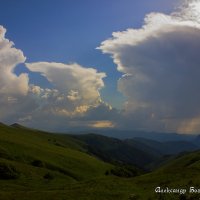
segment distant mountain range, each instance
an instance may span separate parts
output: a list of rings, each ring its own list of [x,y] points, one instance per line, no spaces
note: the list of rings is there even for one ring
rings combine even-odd
[[[161,142],[144,138],[138,138],[128,139],[122,140],[105,136],[94,134],[85,134],[83,135],[70,135],[73,137],[86,143],[88,148],[88,152],[92,153],[105,161],[113,163],[116,162],[128,164],[132,164],[146,170],[153,166],[155,167],[162,161],[162,157],[171,156],[178,154],[182,152],[189,152],[197,150],[200,148],[199,143],[197,145],[197,140],[191,141],[173,141]],[[196,137],[200,139],[199,135]]]
[[[190,141],[195,139],[197,135],[189,134],[184,134],[170,133],[156,132],[152,132],[133,130],[121,130],[110,129],[106,130],[90,130],[75,132],[73,133],[75,134],[79,133],[80,134],[95,133],[97,134],[115,138],[122,139],[131,139],[137,137],[155,140],[158,141],[179,141],[181,140],[186,141]]]

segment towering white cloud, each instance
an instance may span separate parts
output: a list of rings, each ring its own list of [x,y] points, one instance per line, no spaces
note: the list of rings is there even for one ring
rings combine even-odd
[[[74,122],[78,118],[80,124],[81,116],[87,122],[85,118],[88,113],[91,109],[96,109],[100,106],[104,104],[101,99],[100,93],[99,92],[104,86],[103,78],[106,76],[105,73],[98,73],[95,69],[91,68],[85,68],[77,64],[70,64],[70,65],[59,63],[54,63],[40,62],[38,63],[26,63],[27,68],[31,71],[41,73],[52,85],[54,89],[43,89],[38,86],[32,86],[32,91],[38,98],[40,106],[40,112],[36,111],[33,115],[35,121],[41,123],[40,117],[42,116],[49,121],[59,121],[60,126],[66,123],[69,119],[73,121],[72,125],[77,124]],[[37,114],[41,113],[39,117]]]
[[[28,91],[28,79],[29,81],[27,74],[21,74],[20,76],[16,76],[13,72],[17,64],[22,63],[24,62],[26,58],[24,56],[21,50],[19,50],[13,47],[14,43],[5,38],[6,29],[1,26],[0,27],[0,93],[15,95],[21,94],[25,95]]]
[[[175,12],[170,15],[166,15],[161,13],[151,13],[146,16],[144,26],[140,29],[129,29],[125,31],[113,33],[113,37],[103,42],[99,48],[104,53],[111,54],[114,62],[117,66],[118,70],[124,73],[118,83],[118,88],[127,98],[123,113],[124,117],[123,124],[132,128],[138,128],[150,130],[189,132],[195,132],[200,131],[200,101],[200,59],[199,55],[200,47],[200,1],[186,1],[179,11]]]
[[[106,76],[105,73],[98,73],[96,69],[90,68],[84,68],[81,66],[77,64],[70,64],[70,65],[59,63],[54,63],[41,62],[37,63],[27,63],[26,65],[29,69],[30,70],[34,72],[38,72],[48,79],[49,83],[50,81],[56,89],[65,94],[69,101],[82,101],[82,103],[92,104],[95,102],[99,101],[100,97],[99,91],[103,86],[104,88],[104,83],[102,79]]]
[[[52,130],[66,130],[67,128],[80,126],[81,124],[85,127],[92,127],[96,125],[101,126],[112,126],[112,122],[108,120],[106,121],[98,116],[102,109],[108,113],[112,112],[112,108],[102,101],[100,94],[100,91],[104,86],[103,78],[106,76],[105,73],[99,73],[95,68],[85,68],[77,64],[69,64],[40,62],[36,63],[26,63],[27,68],[31,71],[40,73],[43,76],[51,83],[52,87],[50,88],[44,88],[40,85],[34,85],[30,84],[28,74],[21,73],[18,77],[14,72],[16,66],[21,63],[24,63],[26,59],[24,56],[22,51],[14,47],[14,43],[5,38],[6,29],[0,26],[0,114],[0,121],[11,123],[17,122],[34,127]],[[93,114],[92,118],[90,115],[91,111]]]
[[[14,43],[5,38],[6,29],[4,27],[0,26],[0,114],[0,120],[2,121],[7,120],[12,117],[16,119],[19,115],[23,113],[23,112],[19,113],[19,110],[26,107],[26,103],[24,104],[21,103],[22,99],[24,99],[27,94],[29,89],[29,85],[28,84],[29,80],[28,75],[23,73],[19,76],[16,76],[16,74],[14,74],[14,70],[17,65],[24,62],[26,58],[24,56],[22,51],[14,47]]]

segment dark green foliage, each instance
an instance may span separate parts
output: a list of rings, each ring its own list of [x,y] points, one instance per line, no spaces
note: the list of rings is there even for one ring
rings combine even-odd
[[[35,159],[37,160],[33,160],[31,164],[36,167],[44,167],[45,165],[41,160]]]
[[[114,176],[129,178],[141,175],[142,173],[142,171],[134,167],[125,165],[123,166],[116,166],[116,167],[106,171],[105,174],[106,175],[116,175]]]
[[[15,179],[19,178],[20,174],[15,167],[9,164],[4,163],[0,163],[0,179],[7,180],[11,179]]]
[[[134,194],[131,194],[128,199],[131,200],[139,200],[140,199],[138,195]]]
[[[0,158],[8,159],[9,160],[13,160],[13,157],[6,151],[7,150],[1,147],[0,148]]]
[[[50,180],[54,179],[54,176],[50,173],[49,172],[47,173],[42,177],[45,179]]]
[[[186,195],[181,194],[179,197],[179,200],[187,200],[187,199]]]
[[[110,174],[110,170],[106,170],[105,174],[106,176]]]

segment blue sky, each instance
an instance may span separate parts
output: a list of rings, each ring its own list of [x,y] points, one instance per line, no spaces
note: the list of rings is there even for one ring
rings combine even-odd
[[[199,65],[200,61],[199,53],[200,49],[200,0],[91,0],[14,0],[0,0],[1,5],[0,10],[0,121],[9,124],[17,122],[25,126],[47,130],[58,131],[110,128],[119,129],[187,133],[200,133],[200,127],[200,69]]]
[[[121,76],[111,58],[107,55],[103,55],[101,51],[95,49],[103,41],[111,36],[112,32],[117,31],[122,31],[128,28],[134,28],[141,27],[143,23],[146,14],[152,12],[157,12],[170,13],[174,8],[177,3],[173,0],[134,0],[110,0],[106,1],[92,0],[45,0],[41,1],[37,0],[1,0],[0,15],[0,24],[4,26],[7,30],[6,36],[12,41],[14,41],[16,47],[22,50],[27,58],[26,62],[34,62],[43,61],[68,63],[75,62],[87,67],[93,67],[97,69],[101,72],[105,72],[108,76],[104,79],[105,83],[105,87],[101,90],[101,94],[104,100],[115,107],[121,108],[125,98],[121,93],[117,91],[117,81]],[[45,86],[48,86],[47,81],[36,73],[29,73],[31,83],[39,82]],[[14,70],[19,74],[28,70],[21,65]]]

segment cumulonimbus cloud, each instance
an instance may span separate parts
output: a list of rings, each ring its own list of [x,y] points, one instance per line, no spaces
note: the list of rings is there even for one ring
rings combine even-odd
[[[24,56],[22,51],[17,49],[13,47],[14,43],[5,38],[6,29],[4,27],[0,26],[0,93],[3,94],[12,95],[21,94],[25,95],[28,91],[28,84],[29,78],[28,80],[28,75],[24,73],[19,76],[16,76],[13,72],[16,65],[24,62],[26,58]]]
[[[44,88],[40,85],[34,85],[29,83],[29,75],[23,73],[18,76],[14,73],[16,66],[21,63],[24,63],[26,59],[22,51],[14,47],[14,43],[5,38],[6,29],[0,26],[0,105],[0,121],[9,123],[18,122],[29,126],[51,130],[66,130],[72,127],[76,127],[80,124],[84,124],[84,127],[99,125],[113,126],[112,122],[101,118],[100,121],[97,115],[90,116],[90,113],[96,110],[100,113],[103,108],[108,113],[112,112],[112,108],[102,101],[100,94],[100,90],[104,87],[103,79],[107,74],[98,72],[93,68],[86,68],[77,64],[50,63],[46,62],[28,63],[25,64],[30,71],[39,73],[47,79],[53,87],[49,88]]]
[[[100,97],[100,93],[99,92],[104,86],[103,78],[106,76],[105,73],[98,73],[96,69],[92,68],[84,68],[81,66],[77,64],[70,64],[70,65],[59,63],[53,63],[41,62],[37,63],[27,63],[26,65],[28,69],[34,72],[38,72],[42,74],[43,76],[47,78],[48,81],[52,83],[53,87],[57,89],[61,92],[65,94],[67,99],[73,101],[77,101],[79,100],[83,102],[86,101],[89,103],[93,104],[94,102],[98,101]]]
[[[200,58],[199,54],[200,48],[200,1],[192,1],[186,1],[179,11],[175,12],[170,15],[159,13],[151,13],[146,16],[144,26],[140,29],[129,29],[125,31],[113,33],[113,37],[103,42],[99,48],[104,53],[111,54],[114,62],[117,66],[117,69],[124,74],[118,82],[118,89],[127,97],[127,101],[125,105],[122,114],[124,117],[123,123],[126,127],[150,130],[164,131],[193,132],[200,132],[200,92]]]
[[[2,121],[7,120],[12,117],[16,119],[19,114],[19,110],[24,110],[26,106],[26,103],[22,104],[21,103],[22,99],[25,99],[25,97],[28,93],[29,87],[28,82],[29,84],[29,79],[27,74],[22,73],[21,75],[17,76],[14,72],[15,67],[19,64],[24,62],[26,59],[21,50],[17,49],[14,47],[14,43],[5,38],[6,29],[4,27],[0,26],[0,106],[0,114],[1,112],[0,119]],[[23,112],[20,113],[23,115]]]
[[[98,119],[98,115],[97,113],[101,114],[102,109],[106,110],[107,116],[109,112],[114,112],[111,106],[109,106],[102,100],[100,95],[100,91],[104,86],[103,78],[106,76],[105,73],[99,73],[96,69],[92,68],[85,68],[77,64],[69,64],[57,63],[39,62],[37,63],[26,63],[27,68],[31,71],[40,73],[43,76],[53,85],[53,89],[43,89],[38,86],[32,86],[32,92],[36,92],[34,96],[39,96],[39,103],[41,107],[39,112],[43,114],[42,115],[38,116],[38,111],[33,113],[34,120],[31,121],[31,124],[37,126],[37,123],[39,123],[41,128],[46,128],[43,125],[45,118],[48,122],[52,121],[51,125],[54,130],[58,127],[63,130],[67,127],[80,127],[92,127],[101,122],[106,120],[104,119]],[[108,126],[113,127],[113,123],[108,120],[108,122],[103,124]],[[96,115],[91,115],[90,113],[95,110]],[[41,117],[43,115],[43,121]],[[43,122],[42,124],[39,122]]]

